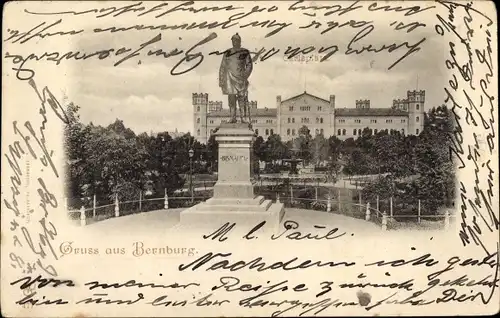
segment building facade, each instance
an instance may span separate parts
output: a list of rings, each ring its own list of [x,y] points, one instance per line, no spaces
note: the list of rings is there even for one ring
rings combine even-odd
[[[276,108],[258,108],[256,100],[250,102],[252,125],[256,134],[266,139],[271,135],[277,133],[284,142],[298,137],[299,129],[304,125],[308,127],[312,136],[321,134],[326,138],[334,135],[340,139],[355,138],[361,135],[364,128],[370,128],[373,134],[383,130],[397,130],[404,134],[418,135],[423,130],[424,116],[425,91],[408,91],[406,99],[394,99],[392,107],[382,108],[372,108],[369,100],[356,100],[354,108],[336,108],[335,101],[335,95],[330,95],[328,100],[304,92],[299,95],[283,100],[279,95],[276,99]],[[202,143],[206,143],[209,137],[220,124],[229,120],[229,109],[223,109],[221,101],[208,101],[208,94],[193,93],[194,136]]]

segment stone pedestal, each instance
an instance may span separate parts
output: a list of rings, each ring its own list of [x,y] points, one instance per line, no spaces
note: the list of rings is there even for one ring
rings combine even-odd
[[[214,187],[214,196],[205,202],[192,207],[180,213],[180,223],[181,227],[200,228],[210,228],[214,230],[228,222],[236,224],[235,228],[249,230],[262,221],[266,221],[266,225],[261,230],[276,232],[284,214],[284,207],[282,203],[274,203],[254,194],[254,189],[251,181],[252,173],[252,145],[254,137],[254,133],[247,124],[240,123],[230,124],[222,124],[215,135],[219,144],[218,167],[218,180]]]

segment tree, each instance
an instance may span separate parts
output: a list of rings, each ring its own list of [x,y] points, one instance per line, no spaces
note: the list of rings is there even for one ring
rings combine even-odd
[[[184,166],[180,167],[176,166],[176,162],[175,158],[180,154],[177,150],[177,145],[168,132],[162,132],[155,136],[151,136],[147,148],[148,157],[147,164],[148,175],[153,185],[154,191],[159,194],[164,192],[165,188],[169,194],[173,193],[176,189],[180,188],[184,185],[184,181],[180,176],[180,170],[185,168]]]
[[[258,136],[254,141],[252,151],[253,151],[252,162],[252,168],[255,173],[259,173],[260,169],[259,161],[266,161],[266,153],[265,148],[266,146],[264,140],[262,136]]]
[[[216,136],[212,134],[208,140],[207,142],[206,149],[206,160],[210,168],[209,167],[209,172],[218,171],[218,143],[215,138]],[[219,127],[214,130],[214,133],[218,131]]]
[[[268,140],[265,142],[265,146],[266,158],[267,160],[272,162],[273,165],[279,160],[283,159],[285,156],[287,151],[286,146],[281,140],[280,136],[276,134],[272,134],[274,135],[269,136]]]
[[[311,154],[312,158],[316,165],[319,165],[319,163],[328,160],[329,154],[329,144],[327,139],[321,134],[317,134],[314,138],[310,144],[310,148],[309,151]]]
[[[310,149],[312,142],[312,137],[310,133],[310,131],[307,126],[306,127],[305,125],[300,128],[298,132],[299,136],[297,139],[297,145],[299,152],[299,154],[300,158],[304,160],[305,164],[308,164],[312,157],[312,153],[311,153]]]
[[[84,146],[85,142],[89,136],[90,130],[80,122],[79,109],[81,108],[73,103],[69,103],[66,108],[66,113],[68,121],[64,129],[64,146],[66,161],[66,173],[65,180],[68,197],[73,198],[81,196],[82,186],[90,179],[89,174],[89,167],[86,158],[86,154]]]
[[[117,133],[112,129],[100,127],[91,127],[90,134],[84,145],[88,167],[93,173],[92,177],[88,185],[88,193],[84,193],[84,196],[95,193],[100,194],[111,194],[116,193],[121,184],[126,182],[130,182],[140,189],[144,188],[147,156],[146,149],[138,144],[135,138],[127,139],[124,135]]]
[[[131,139],[135,138],[135,133],[130,129],[125,127],[125,126],[122,120],[116,119],[114,123],[110,124],[107,128],[107,129],[116,133],[123,136],[123,137],[127,139]]]

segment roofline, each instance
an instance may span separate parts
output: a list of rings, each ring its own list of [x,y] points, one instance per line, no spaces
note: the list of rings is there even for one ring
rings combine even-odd
[[[305,91],[304,92],[300,94],[289,98],[282,101],[281,103],[284,103],[285,102],[293,99],[303,95],[306,95],[319,99],[328,103],[330,103],[331,102],[327,100],[317,96],[310,94]]]

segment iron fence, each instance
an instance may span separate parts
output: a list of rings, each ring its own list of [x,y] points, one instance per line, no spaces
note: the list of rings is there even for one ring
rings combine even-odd
[[[260,195],[275,202],[283,203],[286,208],[294,208],[319,211],[343,215],[372,222],[380,226],[384,229],[394,229],[405,228],[407,223],[422,224],[423,227],[435,227],[448,226],[453,215],[447,209],[443,209],[440,213],[434,214],[425,213],[429,210],[419,200],[400,202],[396,202],[392,198],[363,201],[362,192],[354,190],[336,191],[329,187],[323,186],[300,186],[291,184],[285,185],[281,184],[270,186],[254,186],[255,195]],[[157,210],[179,208],[187,208],[205,201],[213,196],[213,190],[195,191],[194,196],[186,196],[185,193],[179,195],[175,194],[170,196],[144,198],[140,195],[138,200],[119,201],[117,196],[113,202],[109,201],[99,206],[96,200],[79,200],[83,202],[93,202],[92,206],[69,209],[68,214],[71,219],[77,221],[84,225],[115,217]]]

